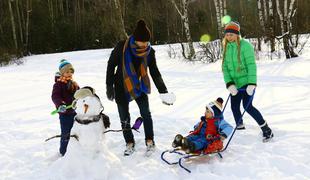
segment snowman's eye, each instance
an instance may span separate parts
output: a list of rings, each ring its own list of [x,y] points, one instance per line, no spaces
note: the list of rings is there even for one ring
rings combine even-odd
[[[86,100],[83,100],[83,104],[85,101]]]

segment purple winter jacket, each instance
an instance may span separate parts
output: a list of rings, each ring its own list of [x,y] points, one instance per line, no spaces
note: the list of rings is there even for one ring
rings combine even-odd
[[[60,105],[67,105],[67,106],[71,105],[74,99],[74,95],[75,91],[72,92],[72,91],[68,89],[68,84],[63,82],[57,81],[57,77],[55,77],[55,82],[53,86],[52,97],[51,95],[52,99],[57,109]],[[67,111],[61,114],[75,114],[75,111],[71,108],[69,109],[67,109]]]

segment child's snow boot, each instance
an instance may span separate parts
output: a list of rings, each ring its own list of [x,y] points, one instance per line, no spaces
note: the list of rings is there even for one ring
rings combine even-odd
[[[182,146],[182,142],[183,136],[181,134],[177,134],[175,137],[173,142],[172,143],[172,147],[175,148],[181,146]]]
[[[188,138],[183,138],[182,143],[182,149],[187,153],[194,153],[195,151],[195,144],[187,139]]]

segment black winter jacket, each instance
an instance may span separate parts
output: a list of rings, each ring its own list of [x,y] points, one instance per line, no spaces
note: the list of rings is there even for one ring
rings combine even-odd
[[[106,74],[106,86],[113,86],[114,84],[115,95],[115,99],[116,103],[120,104],[121,103],[128,103],[125,93],[123,81],[123,70],[122,65],[123,53],[123,49],[125,41],[120,41],[116,46],[111,53],[108,63]],[[152,47],[149,54],[148,67],[149,71],[155,85],[158,90],[159,93],[166,93],[168,92],[160,73],[156,64],[155,51]],[[135,69],[136,71],[138,67],[139,67],[141,62],[139,61],[133,61]],[[116,73],[115,70],[116,66],[117,68]]]

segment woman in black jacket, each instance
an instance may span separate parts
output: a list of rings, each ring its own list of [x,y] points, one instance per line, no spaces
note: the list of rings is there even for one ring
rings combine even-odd
[[[145,140],[147,148],[147,153],[152,153],[155,149],[153,125],[147,94],[151,92],[150,82],[147,69],[148,69],[163,102],[168,105],[172,105],[175,100],[174,94],[168,92],[156,64],[155,51],[150,45],[149,41],[151,36],[148,28],[143,20],[139,20],[133,34],[125,41],[120,41],[113,50],[111,54],[108,62],[106,78],[106,92],[108,99],[112,101],[115,99],[117,105],[123,131],[123,135],[126,143],[126,149],[123,155],[131,155],[134,151],[135,142],[130,123],[129,102],[135,100],[138,105],[143,120],[145,135]],[[116,66],[117,68],[115,73]]]

